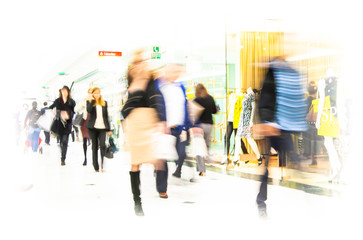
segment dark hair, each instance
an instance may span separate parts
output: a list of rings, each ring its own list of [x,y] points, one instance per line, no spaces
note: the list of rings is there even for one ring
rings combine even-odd
[[[62,98],[62,95],[61,90],[66,89],[68,93],[68,99],[67,100],[72,98],[70,90],[68,86],[63,86],[59,91],[59,97]]]
[[[195,91],[195,96],[198,97],[204,98],[205,97],[209,95],[207,91],[207,90],[203,84],[199,83],[200,84],[197,84]]]
[[[43,105],[46,106],[49,104],[46,102],[44,102]]]
[[[308,91],[310,95],[312,95],[316,93],[317,91],[317,87],[313,85],[311,85],[308,87]]]
[[[37,102],[35,101],[32,102],[32,107],[35,108],[37,107]]]

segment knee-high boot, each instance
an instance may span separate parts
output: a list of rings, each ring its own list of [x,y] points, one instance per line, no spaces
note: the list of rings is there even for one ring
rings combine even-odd
[[[144,216],[144,214],[141,203],[140,192],[140,171],[134,172],[130,171],[131,188],[132,188],[133,197],[135,205],[134,207],[135,213],[138,216]]]

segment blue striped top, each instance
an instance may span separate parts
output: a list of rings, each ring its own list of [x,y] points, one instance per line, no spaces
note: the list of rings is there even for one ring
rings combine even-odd
[[[271,65],[274,71],[274,75],[276,87],[276,99],[275,120],[280,126],[281,130],[292,131],[297,131],[299,132],[306,131],[308,127],[306,121],[306,104],[305,93],[303,85],[303,81],[301,75],[294,69],[284,62],[272,62]]]

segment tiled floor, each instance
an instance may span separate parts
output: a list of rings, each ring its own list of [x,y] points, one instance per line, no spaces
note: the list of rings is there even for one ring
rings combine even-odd
[[[124,152],[117,153],[114,159],[106,159],[105,173],[95,173],[91,164],[83,167],[82,144],[78,142],[70,143],[66,166],[60,166],[59,149],[53,141],[52,146],[46,147],[43,155],[29,153],[23,154],[21,148],[3,167],[0,186],[3,190],[2,204],[0,205],[1,223],[0,239],[227,239],[231,238],[236,239],[335,239],[335,237],[343,237],[348,233],[361,234],[358,230],[359,221],[351,221],[352,217],[360,212],[353,205],[349,205],[347,199],[340,197],[327,197],[277,185],[268,185],[268,219],[259,220],[255,201],[259,185],[257,180],[242,178],[220,172],[207,170],[207,176],[201,177],[195,174],[195,168],[184,167],[181,181],[170,176],[168,189],[169,199],[160,199],[156,191],[152,167],[147,165],[143,166],[141,175],[142,197],[145,217],[135,217],[133,210],[133,204],[129,178],[129,155]],[[169,163],[170,173],[174,170],[175,164]],[[197,178],[196,182],[188,181],[193,175]],[[92,159],[90,150],[87,158]]]

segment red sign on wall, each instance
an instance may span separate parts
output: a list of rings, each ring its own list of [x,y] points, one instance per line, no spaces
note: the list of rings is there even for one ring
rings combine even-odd
[[[107,56],[111,56],[122,57],[122,52],[118,52],[104,51],[99,51],[99,57]]]

